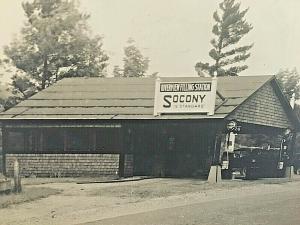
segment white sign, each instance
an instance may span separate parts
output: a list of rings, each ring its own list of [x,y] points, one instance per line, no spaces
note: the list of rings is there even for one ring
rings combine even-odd
[[[232,153],[234,152],[235,140],[236,134],[235,134],[231,132],[228,134],[226,134],[226,146],[225,150],[227,153],[227,151]]]
[[[201,113],[206,113],[209,115],[213,115],[215,106],[216,92],[217,78],[206,78],[202,77],[188,78],[168,78],[159,78],[156,80],[155,97],[154,115],[164,114]]]

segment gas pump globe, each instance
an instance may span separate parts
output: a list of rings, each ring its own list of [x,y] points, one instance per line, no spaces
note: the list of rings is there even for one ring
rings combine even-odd
[[[232,132],[236,129],[237,125],[237,122],[233,120],[232,120],[228,122],[226,126],[227,132]]]

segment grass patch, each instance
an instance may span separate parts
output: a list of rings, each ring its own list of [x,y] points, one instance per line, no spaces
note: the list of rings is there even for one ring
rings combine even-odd
[[[52,183],[70,183],[87,182],[92,182],[105,181],[115,179],[115,177],[79,177],[77,178],[67,177],[65,178],[22,178],[22,180],[21,180],[23,185],[36,185]]]
[[[202,180],[182,179],[162,179],[155,181],[154,179],[150,182],[145,183],[135,182],[127,185],[117,184],[115,186],[105,187],[98,188],[87,193],[92,196],[101,196],[125,198],[137,198],[141,200],[145,199],[166,197],[185,194],[192,193],[204,193],[209,190],[215,189],[216,190],[229,190],[235,188],[239,188],[248,187],[256,185],[275,184],[286,183],[286,180],[257,180],[253,181],[231,180],[224,181],[216,184],[210,184],[207,182]]]
[[[172,181],[171,179],[166,179],[164,180],[154,181],[146,183],[141,183],[137,182],[130,185],[119,185],[108,187],[97,188],[97,189],[90,192],[89,195],[95,196],[94,195],[115,197],[124,198],[133,197],[143,199],[156,198],[167,197],[176,195],[180,195],[190,193],[204,192],[211,189],[224,189],[238,186],[236,184],[232,184],[228,182],[213,185],[201,180],[176,180]]]
[[[54,188],[40,187],[24,187],[23,185],[23,190],[21,193],[17,194],[13,193],[8,195],[4,194],[0,195],[0,208],[4,208],[10,206],[8,205],[18,204],[31,201],[37,200],[39,199],[48,197],[48,196],[57,194],[61,193],[61,190],[53,189]]]

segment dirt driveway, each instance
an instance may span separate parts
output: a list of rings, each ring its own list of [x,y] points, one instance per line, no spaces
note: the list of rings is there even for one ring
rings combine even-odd
[[[254,194],[258,192],[263,193],[286,191],[289,188],[299,188],[299,182],[286,182],[269,180],[251,182],[243,181],[228,181],[215,185],[210,185],[203,181],[188,179],[147,179],[147,180],[119,183],[93,183],[87,184],[65,183],[53,183],[34,185],[30,186],[46,187],[63,190],[60,194],[50,196],[46,198],[31,202],[11,206],[0,210],[0,224],[73,224],[79,224],[102,219],[154,210],[186,205],[201,202],[223,199],[234,196],[242,196]]]

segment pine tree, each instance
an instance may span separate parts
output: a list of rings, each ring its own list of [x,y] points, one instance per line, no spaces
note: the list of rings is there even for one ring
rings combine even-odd
[[[235,3],[235,0],[225,0],[219,4],[221,16],[218,11],[214,11],[213,17],[216,23],[213,27],[212,32],[215,37],[211,41],[211,45],[214,47],[210,50],[209,55],[215,62],[211,65],[208,63],[198,62],[195,67],[197,72],[203,71],[208,73],[212,76],[216,71],[218,76],[235,76],[242,71],[247,69],[249,67],[246,65],[242,65],[238,64],[249,58],[250,56],[249,50],[252,48],[253,44],[241,46],[236,46],[239,42],[253,27],[245,20],[245,16],[249,9],[240,10],[240,3]]]
[[[89,16],[80,12],[77,4],[75,0],[35,0],[23,3],[22,6],[26,16],[26,23],[21,32],[20,38],[14,40],[10,45],[5,47],[4,52],[10,61],[16,68],[24,73],[27,78],[22,78],[15,77],[16,82],[11,84],[16,84],[25,81],[31,89],[31,84],[35,85],[38,90],[43,89],[60,79],[64,77],[100,76],[104,76],[107,63],[108,57],[102,49],[102,38],[97,36],[92,37],[89,29],[87,23]]]

